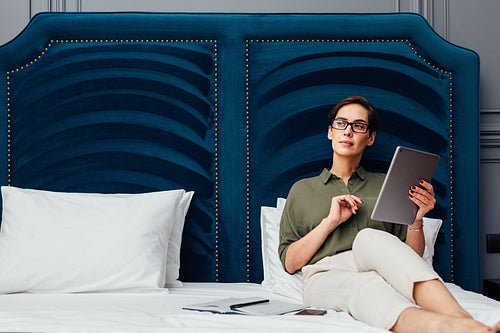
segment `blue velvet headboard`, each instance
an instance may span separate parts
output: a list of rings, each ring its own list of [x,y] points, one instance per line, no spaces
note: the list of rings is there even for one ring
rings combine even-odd
[[[381,124],[375,145],[369,149],[363,162],[368,169],[386,171],[395,146],[403,145],[438,153],[441,157],[433,182],[439,202],[432,215],[445,220],[436,244],[435,267],[446,281],[452,281],[469,290],[480,291],[479,199],[479,59],[475,53],[449,43],[438,36],[421,16],[410,14],[232,14],[67,13],[37,15],[17,38],[0,48],[1,93],[0,184],[51,190],[115,193],[120,192],[140,192],[178,188],[197,191],[184,230],[181,260],[181,278],[185,281],[258,282],[262,280],[260,237],[260,206],[274,205],[277,197],[286,197],[291,184],[301,178],[317,174],[331,163],[331,149],[326,136],[328,111],[339,100],[350,95],[366,96],[380,112]]]

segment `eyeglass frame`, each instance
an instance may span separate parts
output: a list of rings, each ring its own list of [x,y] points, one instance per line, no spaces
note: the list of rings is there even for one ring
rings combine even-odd
[[[331,124],[330,123],[331,128],[338,130],[343,130],[347,129],[348,126],[351,126],[352,131],[355,133],[361,134],[365,134],[369,131],[370,127],[369,124],[364,123],[360,122],[349,122],[343,119],[334,119]],[[337,128],[332,125],[337,121],[341,121],[347,124],[346,125],[344,128]],[[361,125],[366,126],[366,130],[362,132],[355,130],[353,125],[357,124],[355,125]]]

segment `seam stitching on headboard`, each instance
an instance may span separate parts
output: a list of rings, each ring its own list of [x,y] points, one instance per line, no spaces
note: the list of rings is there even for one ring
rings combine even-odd
[[[6,97],[7,107],[7,181],[9,187],[11,184],[11,117],[10,94],[10,72],[6,72],[6,93],[7,99]]]
[[[11,123],[11,115],[10,80],[10,76],[15,73],[25,69],[32,65],[36,62],[41,59],[41,58],[52,44],[53,40],[44,48],[44,50],[40,54],[28,63],[20,67],[7,72],[6,80],[7,86],[7,128],[8,126],[7,133],[7,178],[8,186],[11,186],[12,182],[11,165],[12,132]]]
[[[454,105],[453,100],[454,96],[453,87],[453,72],[440,68],[424,57],[418,52],[410,41],[409,45],[416,55],[427,65],[445,74],[449,75],[449,124],[449,151],[450,155],[449,166],[449,182],[450,206],[450,225],[449,229],[450,233],[450,272],[451,282],[455,283],[455,275],[454,268],[455,270],[454,255],[454,222],[455,218],[454,213],[454,174],[453,170],[454,154],[453,129],[454,124],[453,119],[453,107]]]
[[[452,282],[454,282],[454,191],[453,156],[454,151],[453,138],[453,77],[452,72],[441,68],[434,64],[419,53],[413,43],[407,39],[362,39],[285,39],[246,40],[245,49],[245,78],[246,120],[246,274],[247,282],[250,282],[250,144],[249,67],[249,44],[255,42],[265,42],[269,43],[284,42],[405,42],[424,63],[436,70],[450,75],[449,102],[449,151],[450,155],[449,168],[450,218],[450,269]],[[11,122],[11,75],[32,65],[43,57],[46,51],[55,43],[142,43],[146,42],[169,43],[179,42],[204,43],[214,43],[214,124],[215,130],[214,140],[215,176],[215,279],[218,283],[220,279],[219,258],[219,233],[220,229],[219,206],[219,167],[218,144],[218,59],[217,40],[183,39],[143,39],[139,40],[117,39],[73,39],[71,40],[52,40],[37,57],[20,67],[6,72],[7,118],[7,176],[8,186],[12,184],[11,163],[11,147],[12,143]]]
[[[417,51],[413,43],[412,42],[407,40],[408,44],[414,52],[414,54],[418,56],[418,58],[422,60],[425,64],[431,67],[436,70],[446,74],[452,74],[451,71],[449,71],[445,69],[439,67],[433,63],[428,59],[427,59]]]
[[[40,54],[28,63],[18,68],[6,72],[7,98],[7,167],[7,176],[8,186],[10,186],[12,181],[11,166],[11,104],[10,91],[11,75],[26,68],[40,60],[54,43],[212,43],[214,48],[214,132],[214,158],[215,180],[215,273],[215,279],[218,283],[220,279],[219,258],[219,232],[220,228],[219,205],[219,164],[218,141],[218,114],[219,110],[218,105],[218,59],[217,40],[199,39],[71,39],[57,40],[51,40]],[[249,236],[247,233],[247,279],[249,276]]]
[[[249,122],[250,118],[249,109],[249,45],[248,40],[246,40],[245,47],[245,79],[246,113],[246,254],[246,270],[246,274],[247,282],[250,282],[250,133]]]
[[[450,71],[449,94],[449,108],[449,145],[450,159],[449,168],[450,180],[449,182],[450,200],[450,260],[451,282],[455,282],[454,269],[454,183],[453,160],[454,148],[453,139],[454,141],[453,132],[453,108],[454,104],[453,101],[454,97],[453,90],[453,77]]]
[[[246,90],[246,106],[247,138],[246,142],[247,150],[247,272],[249,271],[249,242],[250,204],[249,181],[249,172],[250,168],[249,163],[250,148],[249,131],[249,44],[254,42],[269,43],[309,42],[388,42],[403,42],[408,45],[416,56],[426,65],[439,72],[449,75],[450,84],[449,91],[449,151],[450,155],[449,166],[449,183],[450,205],[450,268],[451,282],[455,282],[454,266],[454,185],[453,162],[454,155],[453,132],[453,73],[438,66],[421,54],[419,52],[413,43],[408,39],[365,38],[353,39],[331,38],[333,39],[254,39],[246,40],[246,50],[245,54],[246,70],[245,84]],[[247,274],[247,278],[250,276]]]
[[[264,39],[256,39],[246,40],[248,46],[248,42],[253,43],[253,42],[270,43],[278,43],[301,42],[345,42],[349,43],[362,42],[387,42],[398,43],[403,42],[407,44],[414,52],[425,64],[438,71],[442,72],[446,74],[450,74],[452,73],[440,67],[433,63],[428,59],[421,55],[416,49],[414,45],[409,39],[403,38],[398,39],[380,38],[361,38],[355,39],[335,38],[330,39]]]
[[[214,43],[214,125],[215,129],[214,138],[214,152],[215,182],[215,249],[215,278],[216,282],[219,282],[219,224],[219,167],[218,144],[218,77],[218,59],[217,40]]]

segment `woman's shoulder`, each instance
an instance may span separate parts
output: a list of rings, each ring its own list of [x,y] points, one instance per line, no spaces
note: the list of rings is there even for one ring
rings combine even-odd
[[[316,176],[304,178],[303,178],[297,181],[292,185],[294,186],[306,186],[310,184],[317,183],[319,180],[320,176]]]
[[[292,185],[291,190],[305,190],[312,189],[316,187],[323,182],[322,179],[324,176],[324,172],[322,172],[322,173],[316,176],[303,178],[297,181]]]
[[[382,172],[367,171],[366,173],[369,177],[380,178],[384,179],[386,174]]]

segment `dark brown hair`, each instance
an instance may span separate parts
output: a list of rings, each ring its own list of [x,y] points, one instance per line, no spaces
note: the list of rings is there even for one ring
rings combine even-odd
[[[377,131],[378,127],[378,116],[375,110],[368,100],[363,97],[359,96],[352,96],[345,98],[336,104],[333,108],[329,113],[328,118],[330,127],[331,125],[334,119],[335,119],[340,108],[347,105],[352,104],[356,104],[360,105],[365,108],[368,112],[368,116],[369,134]]]

